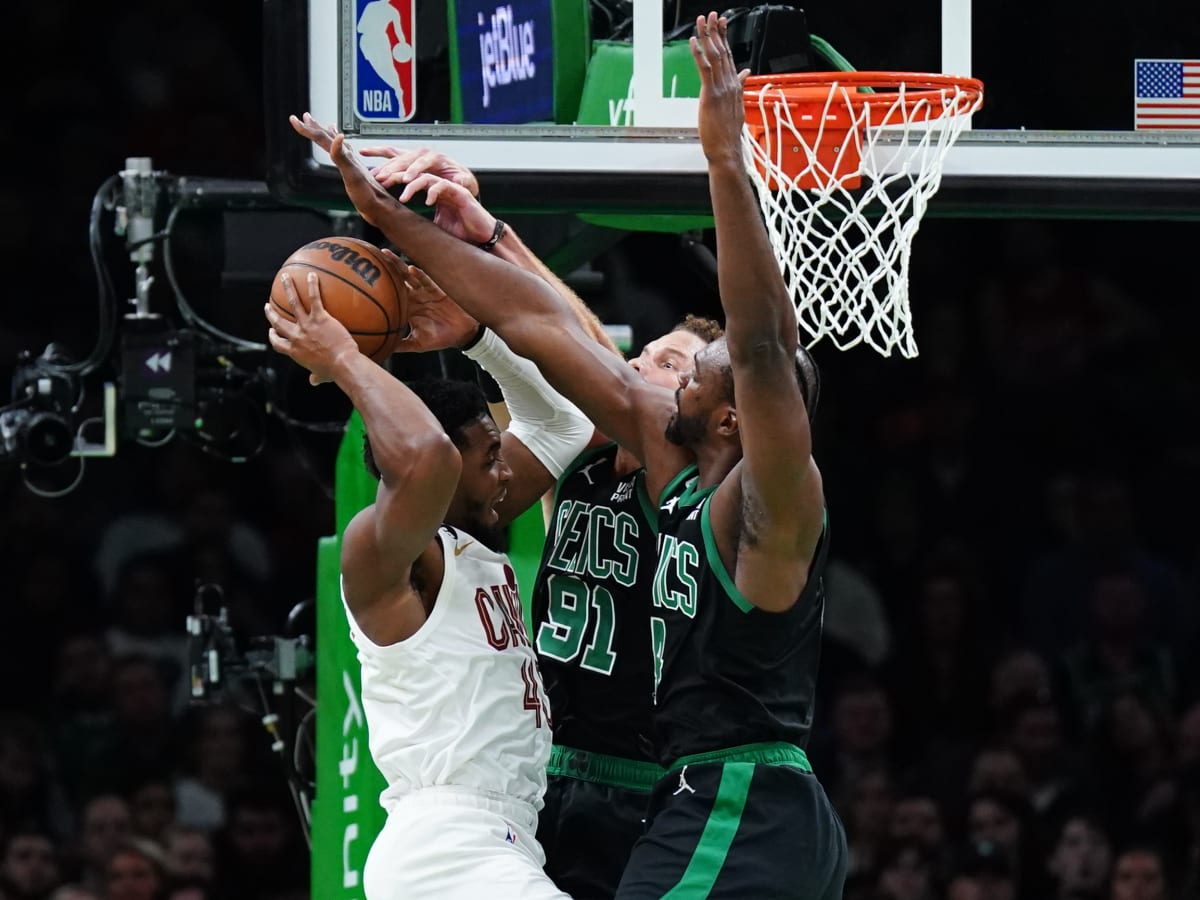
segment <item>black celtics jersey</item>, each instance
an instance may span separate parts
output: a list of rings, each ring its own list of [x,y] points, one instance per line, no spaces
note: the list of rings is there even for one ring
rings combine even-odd
[[[741,596],[718,554],[709,518],[709,500],[717,486],[697,490],[697,469],[693,465],[676,477],[663,493],[659,522],[659,559],[654,585],[651,630],[656,670],[656,729],[661,764],[667,766],[684,756],[761,742],[789,742],[804,749],[811,728],[824,608],[823,573],[828,548],[828,525],[826,520],[807,583],[797,603],[785,613],[759,611]]]
[[[656,557],[656,509],[646,493],[642,471],[619,479],[613,470],[618,445],[610,444],[582,453],[558,480],[555,505],[532,598],[535,642],[544,684],[550,700],[555,742],[583,750],[642,760],[651,759],[653,669],[648,638],[652,580]]]

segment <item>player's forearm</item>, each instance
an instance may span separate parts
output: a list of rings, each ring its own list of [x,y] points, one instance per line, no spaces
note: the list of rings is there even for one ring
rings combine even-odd
[[[371,220],[393,244],[399,247],[472,317],[495,331],[519,355],[535,359],[544,342],[537,339],[558,330],[578,328],[578,320],[556,290],[542,278],[490,253],[465,243],[398,203],[384,201],[371,210]]]
[[[465,352],[468,357],[480,365],[496,382],[503,394],[510,420],[507,430],[519,438],[555,477],[561,474],[568,463],[584,449],[594,430],[588,419],[573,405],[552,388],[535,365],[527,359],[517,356],[493,331],[485,330],[480,339]]]
[[[335,383],[342,389],[360,415],[370,438],[372,456],[385,481],[393,483],[423,464],[439,464],[448,451],[456,453],[440,424],[428,409],[405,385],[384,369],[360,353],[347,353],[337,361],[332,372]]]
[[[496,256],[540,277],[552,286],[571,309],[582,326],[596,341],[618,356],[623,356],[596,315],[573,290],[546,265],[522,240],[509,225],[506,233],[492,251]]]
[[[761,219],[758,204],[748,179],[738,160],[710,164],[709,179],[715,224],[719,290],[721,302],[726,315],[726,334],[732,355],[767,341],[782,340],[789,355],[795,351],[797,340],[794,309]]]

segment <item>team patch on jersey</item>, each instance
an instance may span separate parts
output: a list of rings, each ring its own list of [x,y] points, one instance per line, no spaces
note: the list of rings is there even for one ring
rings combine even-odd
[[[635,487],[634,482],[631,480],[621,483],[616,491],[611,495],[611,502],[616,503],[628,501],[633,497]]]

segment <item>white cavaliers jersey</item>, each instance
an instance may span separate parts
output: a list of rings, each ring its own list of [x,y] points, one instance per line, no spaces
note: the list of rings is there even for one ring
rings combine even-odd
[[[347,606],[346,611],[362,672],[362,699],[372,757],[389,785],[379,799],[389,813],[397,798],[419,788],[448,785],[521,800],[541,809],[552,737],[547,703],[533,650],[524,625],[515,574],[507,556],[492,551],[465,533],[443,525],[437,532],[445,560],[444,579],[428,619],[412,637],[390,646],[377,646],[360,632]]]

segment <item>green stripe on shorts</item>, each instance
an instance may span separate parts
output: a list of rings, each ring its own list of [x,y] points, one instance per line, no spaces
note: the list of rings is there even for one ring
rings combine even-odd
[[[721,779],[711,812],[690,861],[679,882],[663,895],[662,900],[708,897],[720,873],[739,826],[756,764],[752,762],[727,762],[723,764]]]

